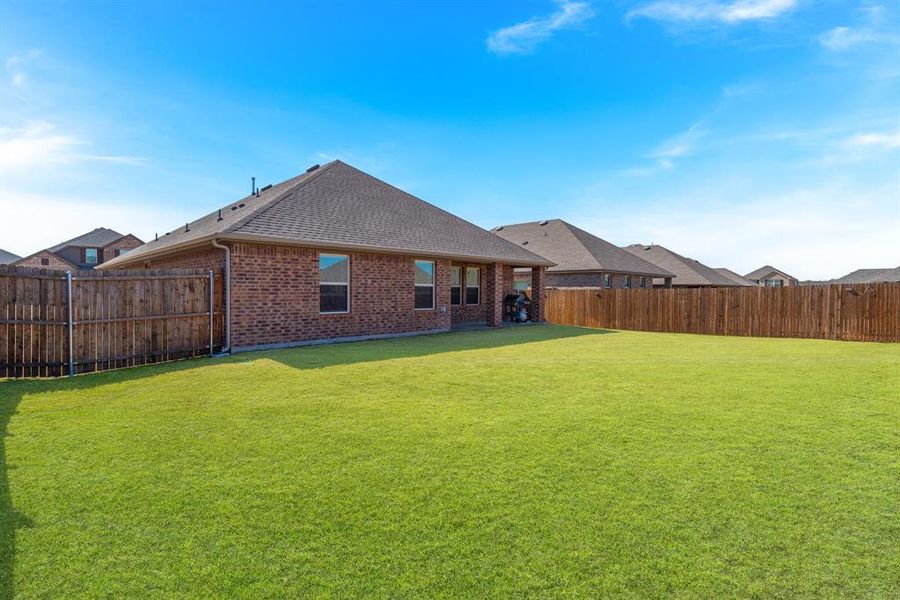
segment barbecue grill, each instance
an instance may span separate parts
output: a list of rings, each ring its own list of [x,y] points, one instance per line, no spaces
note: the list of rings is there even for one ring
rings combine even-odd
[[[504,297],[504,320],[512,322],[523,322],[527,321],[529,317],[528,312],[528,306],[530,306],[530,301],[524,293],[509,294]]]

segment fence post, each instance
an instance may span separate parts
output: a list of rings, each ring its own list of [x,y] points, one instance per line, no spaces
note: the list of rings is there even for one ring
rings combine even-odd
[[[213,338],[214,334],[214,274],[213,270],[209,270],[208,276],[209,280],[209,355],[213,356],[214,342]]]
[[[66,272],[67,288],[67,319],[68,341],[68,376],[71,377],[74,375],[73,343],[73,325],[72,276],[71,270]]]

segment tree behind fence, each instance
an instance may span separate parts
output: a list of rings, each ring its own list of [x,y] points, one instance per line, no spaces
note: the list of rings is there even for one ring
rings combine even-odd
[[[900,342],[900,282],[875,284],[804,286],[773,288],[764,287],[672,289],[547,289],[546,315],[550,322],[568,325],[617,329],[721,335],[811,338],[842,340]]]
[[[140,365],[208,354],[210,350],[210,313],[209,272],[196,270],[130,271],[107,272],[98,270],[72,272],[72,354],[74,373],[80,373]],[[44,377],[68,374],[69,353],[67,277],[65,272],[23,268],[0,267],[0,377]],[[212,349],[217,350],[223,345],[223,287],[221,273],[214,273],[212,332]]]

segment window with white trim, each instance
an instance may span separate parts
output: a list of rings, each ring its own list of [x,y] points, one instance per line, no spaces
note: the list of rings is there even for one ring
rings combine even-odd
[[[624,286],[627,290],[627,288],[631,288],[631,276],[626,274],[624,277]]]
[[[466,267],[466,296],[465,303],[468,305],[476,305],[480,304],[480,268],[476,267]]]
[[[350,312],[350,298],[349,294],[350,280],[350,260],[348,255],[319,254],[320,301],[320,312],[324,314],[345,313]]]
[[[85,248],[85,264],[98,264],[98,248]]]
[[[430,310],[434,309],[434,261],[415,260],[415,310]]]
[[[458,306],[462,304],[462,267],[458,266],[453,266],[451,269],[451,280],[450,289],[451,297],[450,304],[454,306]]]

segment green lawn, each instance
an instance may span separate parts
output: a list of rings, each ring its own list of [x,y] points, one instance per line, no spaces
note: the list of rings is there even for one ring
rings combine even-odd
[[[59,380],[0,383],[0,597],[234,596],[487,596],[900,597],[900,345],[600,331],[548,326],[450,334],[249,354]]]

